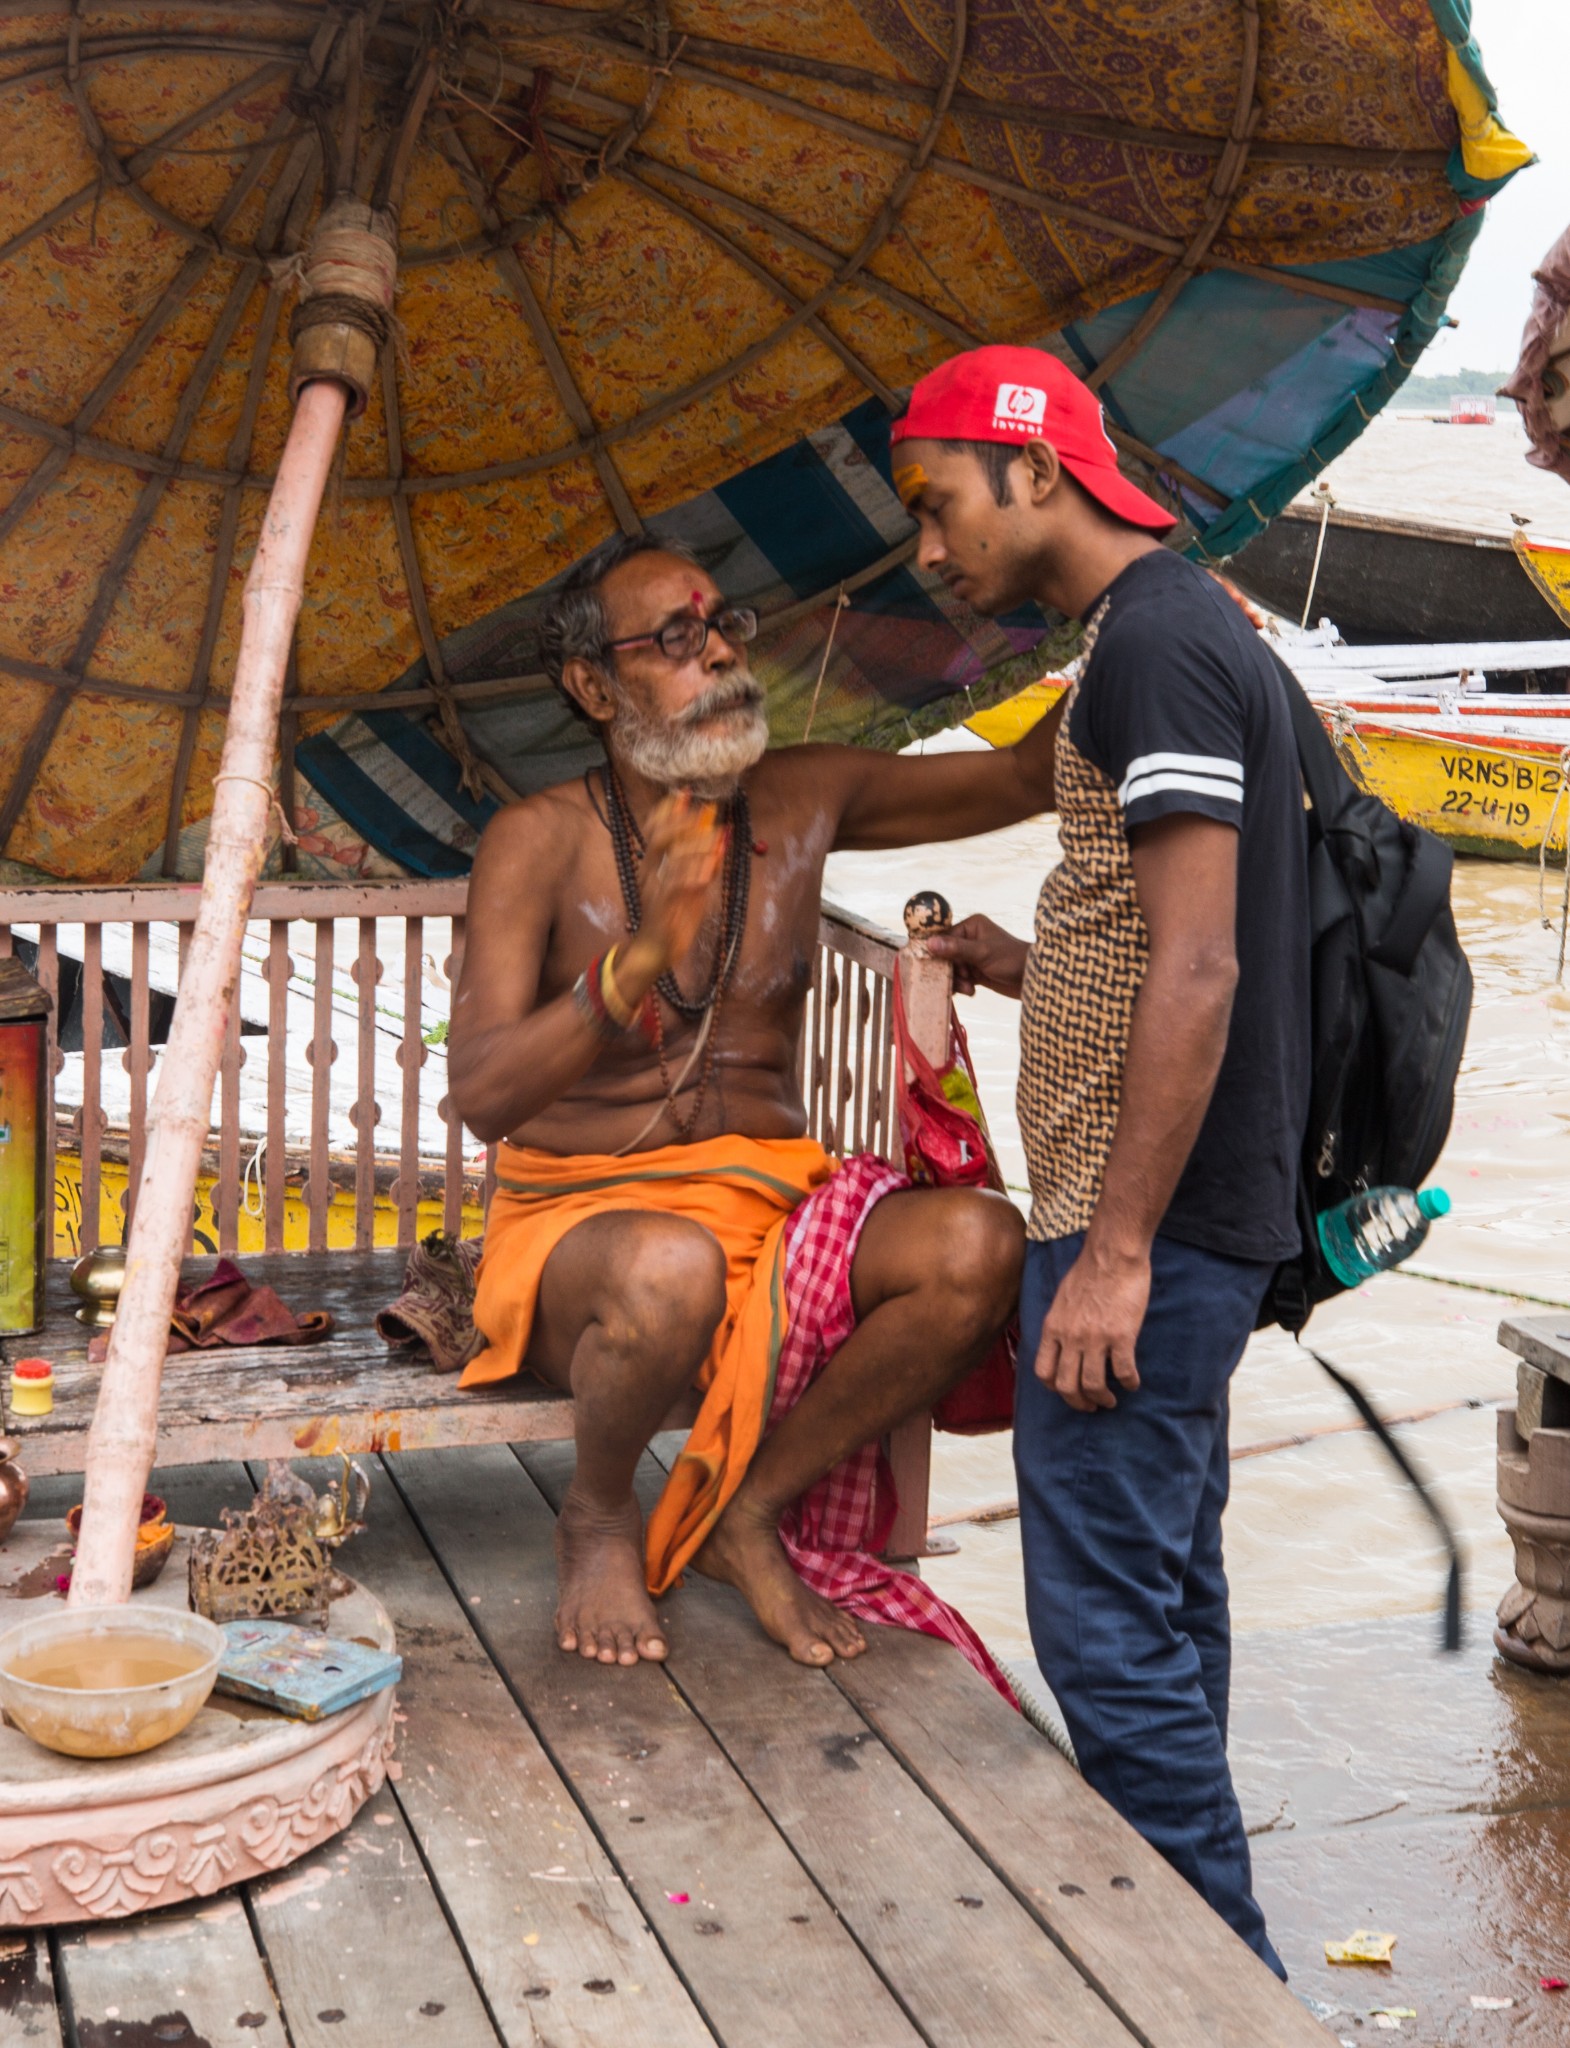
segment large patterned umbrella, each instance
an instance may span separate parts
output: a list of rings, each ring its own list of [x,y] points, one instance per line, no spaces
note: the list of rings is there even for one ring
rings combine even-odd
[[[1216,557],[1240,545],[1389,398],[1436,329],[1488,194],[1527,154],[1497,123],[1461,0],[1195,0],[1122,8],[1089,0],[632,0],[598,9],[543,0],[265,0],[228,8],[178,0],[0,0],[0,873],[96,880],[199,871],[238,638],[239,594],[291,414],[287,377],[301,251],[327,197],[399,193],[396,315],[317,532],[281,720],[284,797],[309,823],[304,865],[458,870],[496,799],[578,768],[590,743],[538,677],[532,623],[541,588],[616,527],[678,533],[770,621],[759,655],[777,733],[898,743],[1017,687],[1048,622],[976,620],[909,567],[910,527],[886,484],[887,416],[916,375],[977,338],[1031,342],[1063,356],[1100,391],[1129,470],[1183,511],[1183,541]]]

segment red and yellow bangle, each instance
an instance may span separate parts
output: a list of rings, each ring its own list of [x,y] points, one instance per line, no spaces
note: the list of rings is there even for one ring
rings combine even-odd
[[[649,1037],[658,1023],[653,1012],[652,996],[647,996],[636,1009],[627,1003],[614,979],[614,962],[617,948],[613,946],[607,953],[592,960],[572,989],[573,1000],[581,1015],[601,1039],[611,1041],[638,1027]]]

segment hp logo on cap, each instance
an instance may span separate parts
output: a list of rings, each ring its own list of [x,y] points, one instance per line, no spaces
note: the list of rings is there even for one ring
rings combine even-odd
[[[999,385],[995,402],[994,428],[1023,432],[1042,427],[1046,419],[1047,395],[1044,389],[1010,383]]]

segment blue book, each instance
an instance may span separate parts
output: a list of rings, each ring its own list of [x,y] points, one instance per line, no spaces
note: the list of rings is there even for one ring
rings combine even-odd
[[[266,1620],[240,1620],[223,1625],[229,1647],[221,1660],[215,1690],[271,1707],[307,1722],[319,1720],[397,1683],[402,1673],[402,1657],[357,1642],[330,1637],[289,1623]]]

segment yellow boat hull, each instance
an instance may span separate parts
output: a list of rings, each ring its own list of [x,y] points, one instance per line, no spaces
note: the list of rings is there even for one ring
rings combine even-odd
[[[1049,678],[1028,685],[1013,697],[966,720],[965,727],[996,747],[1012,746],[1022,739],[1061,698],[1068,685],[1060,678]]]
[[[1355,779],[1404,818],[1447,840],[1460,853],[1504,859],[1538,858],[1546,832],[1550,857],[1563,859],[1566,843],[1567,807],[1561,797],[1561,749],[1555,742],[1482,740],[1394,727],[1360,719],[1338,737],[1338,752]]]
[[[83,1201],[80,1157],[58,1150],[55,1163],[55,1257],[76,1258],[82,1250]],[[107,1158],[101,1162],[97,1241],[111,1245],[121,1242],[124,1226],[123,1198],[129,1185],[126,1165]],[[219,1232],[213,1209],[214,1176],[205,1172],[197,1181],[190,1250],[192,1256],[218,1252]],[[332,1196],[327,1213],[327,1248],[352,1249],[356,1242],[355,1205],[353,1191],[339,1190]],[[293,1189],[285,1195],[284,1250],[303,1251],[309,1248],[308,1207]],[[238,1227],[237,1255],[260,1254],[265,1250],[264,1217],[242,1209]],[[398,1214],[394,1203],[380,1197],[374,1209],[374,1244],[379,1247],[397,1245]],[[416,1236],[443,1229],[443,1203],[429,1198],[417,1204]],[[483,1234],[483,1214],[478,1204],[464,1204],[460,1234],[469,1237]]]

